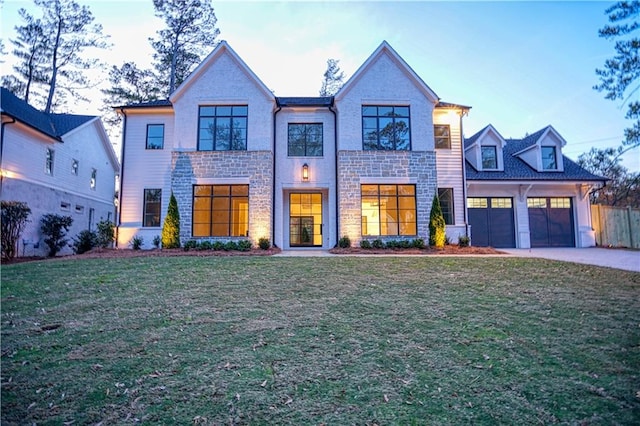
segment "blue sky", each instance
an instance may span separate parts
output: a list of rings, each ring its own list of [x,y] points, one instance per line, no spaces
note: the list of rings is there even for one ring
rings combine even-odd
[[[625,109],[622,103],[605,100],[602,94],[591,88],[598,82],[595,72],[613,52],[613,43],[598,37],[597,31],[608,21],[604,11],[612,2],[454,2],[410,1],[406,2],[344,1],[311,2],[301,1],[279,2],[213,1],[221,39],[226,40],[263,82],[279,96],[317,96],[328,57],[339,59],[342,70],[350,77],[383,40],[387,41],[443,100],[473,106],[465,122],[465,136],[470,136],[490,123],[506,138],[518,138],[552,124],[568,142],[563,153],[574,159],[592,147],[618,146],[628,122],[624,118]],[[152,0],[105,1],[87,0],[79,2],[88,5],[114,46],[103,58],[111,64],[120,64],[125,60],[133,60],[140,64],[149,63],[152,51],[147,40],[162,24],[153,15]],[[31,1],[5,0],[1,20],[2,36],[8,51],[19,7],[34,11]],[[640,170],[640,151],[636,149],[624,157],[624,165],[631,170]],[[80,105],[74,112],[91,114],[97,105]]]

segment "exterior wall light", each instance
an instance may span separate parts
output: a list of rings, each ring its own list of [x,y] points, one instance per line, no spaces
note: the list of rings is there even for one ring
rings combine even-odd
[[[302,177],[303,181],[308,181],[309,179],[309,168],[308,164],[305,163],[302,167]]]

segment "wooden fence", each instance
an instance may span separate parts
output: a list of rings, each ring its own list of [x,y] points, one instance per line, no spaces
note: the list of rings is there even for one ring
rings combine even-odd
[[[592,225],[595,231],[597,245],[634,248],[640,248],[640,208],[622,207],[615,207],[600,205],[591,205]]]

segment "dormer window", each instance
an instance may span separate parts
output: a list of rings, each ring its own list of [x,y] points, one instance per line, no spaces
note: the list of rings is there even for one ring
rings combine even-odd
[[[482,169],[485,170],[490,169],[494,169],[492,170],[498,169],[497,152],[496,146],[482,146],[481,149]]]
[[[557,170],[558,168],[557,164],[556,149],[554,146],[542,146],[541,149],[543,170]]]

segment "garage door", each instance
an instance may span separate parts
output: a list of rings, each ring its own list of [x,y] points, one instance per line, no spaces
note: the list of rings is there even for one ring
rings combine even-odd
[[[572,202],[571,198],[565,197],[547,197],[545,198],[528,198],[527,203],[529,215],[529,222],[531,241],[531,247],[575,247],[572,206]]]
[[[511,198],[483,197],[473,197],[467,199],[468,207],[468,216],[471,227],[471,243],[475,246],[489,246],[501,248],[511,248],[515,247],[515,232],[514,221],[513,202]]]

